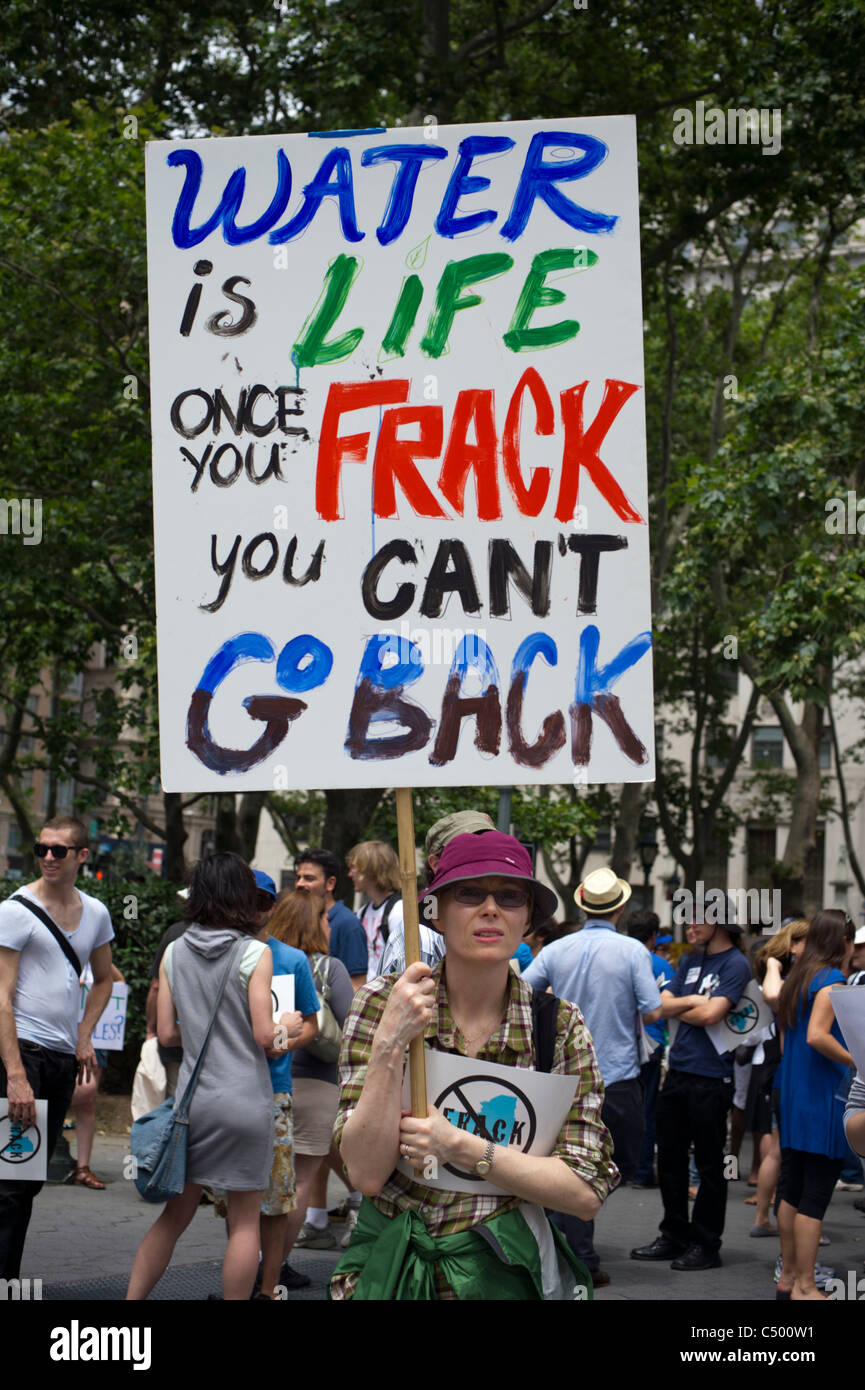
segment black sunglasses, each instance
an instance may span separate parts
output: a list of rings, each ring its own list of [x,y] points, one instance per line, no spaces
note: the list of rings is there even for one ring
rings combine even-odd
[[[41,859],[50,854],[54,858],[60,860],[64,859],[69,852],[76,853],[87,847],[85,846],[47,845],[40,842],[35,842],[33,847],[36,857]]]
[[[499,908],[514,910],[527,906],[530,900],[530,895],[526,890],[516,887],[506,887],[493,890],[489,890],[478,885],[468,883],[456,885],[451,891],[454,898],[460,904],[470,906],[480,906],[491,895]]]

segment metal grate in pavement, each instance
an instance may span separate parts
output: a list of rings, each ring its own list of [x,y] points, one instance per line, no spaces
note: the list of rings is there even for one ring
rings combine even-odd
[[[169,1267],[150,1297],[150,1301],[180,1301],[205,1300],[210,1293],[221,1294],[221,1261],[209,1261],[193,1265]],[[47,1280],[43,1288],[43,1301],[123,1301],[129,1277],[125,1275],[65,1284],[51,1284]],[[313,1280],[309,1287],[287,1293],[287,1301],[304,1300],[323,1301],[327,1295],[327,1286],[340,1252],[296,1253],[292,1256],[291,1267]]]

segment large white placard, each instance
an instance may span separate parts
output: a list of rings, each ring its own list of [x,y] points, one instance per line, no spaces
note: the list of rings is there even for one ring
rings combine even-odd
[[[647,484],[635,121],[621,117],[151,143],[146,157],[160,727],[163,784],[173,791],[650,780],[654,777]]]
[[[544,1073],[458,1056],[425,1048],[428,1103],[438,1108],[453,1125],[494,1141],[539,1156],[549,1156],[571,1107],[578,1079],[573,1076]],[[507,1195],[491,1181],[447,1164],[420,1175],[402,1158],[397,1165],[407,1176],[426,1185],[452,1191]],[[410,1103],[407,1076],[403,1089],[406,1104]]]
[[[847,1048],[853,1057],[859,1075],[865,1078],[865,986],[836,986],[832,988],[830,999]]]
[[[20,1126],[11,1124],[8,1117],[8,1099],[0,1095],[0,1181],[45,1181],[47,1176],[47,1121],[48,1101],[39,1099],[35,1101],[36,1123],[24,1130]]]

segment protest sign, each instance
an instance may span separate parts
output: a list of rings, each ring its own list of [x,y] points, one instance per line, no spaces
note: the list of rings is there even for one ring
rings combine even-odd
[[[110,998],[94,1029],[92,1041],[94,1048],[106,1050],[122,1050],[124,1046],[126,1021],[127,1017],[129,988],[125,983],[113,982]],[[78,1023],[80,1023],[83,1017],[90,988],[89,984],[81,983],[80,990]]]
[[[705,1029],[718,1053],[722,1055],[733,1050],[741,1044],[755,1041],[765,1027],[772,1022],[773,1013],[763,998],[762,991],[758,983],[753,979],[747,986],[741,998],[719,1023]]]
[[[832,989],[830,998],[838,1024],[844,1037],[846,1047],[853,1057],[858,1073],[865,1079],[865,987],[835,985]]]
[[[577,1077],[538,1072],[425,1049],[428,1103],[441,1111],[451,1124],[496,1142],[539,1156],[549,1156],[574,1099]],[[449,1165],[431,1165],[421,1176],[401,1157],[397,1166],[416,1181],[445,1190],[508,1196],[491,1181]],[[403,1094],[408,1095],[408,1072]]]
[[[26,1129],[17,1124],[12,1124],[8,1117],[8,1100],[0,1095],[0,1181],[45,1181],[47,1176],[47,1149],[46,1142],[48,1101],[39,1099],[35,1101],[36,1123]]]
[[[633,117],[609,117],[385,131],[153,142],[146,152],[155,534],[162,780],[171,791],[627,781],[653,779],[653,720],[636,143]]]
[[[273,975],[271,991],[273,1007],[274,1021],[277,1022],[282,1013],[295,1011],[295,978],[292,973],[287,975]]]

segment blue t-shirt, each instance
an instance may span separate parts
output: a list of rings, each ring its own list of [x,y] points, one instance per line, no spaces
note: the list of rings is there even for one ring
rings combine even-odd
[[[521,942],[518,946],[512,958],[518,962],[521,972],[528,968],[532,964],[533,958],[531,950],[526,942]]]
[[[273,955],[273,976],[293,974],[295,978],[295,1009],[303,1015],[317,1013],[320,1007],[310,967],[304,953],[268,936],[267,944]],[[288,1052],[276,1058],[268,1058],[273,1092],[292,1092],[292,1054]]]
[[[710,955],[701,950],[688,954],[681,959],[668,991],[678,997],[697,993],[705,998],[726,997],[735,1006],[752,977],[747,959],[735,945],[725,951]],[[705,1027],[680,1022],[669,1056],[669,1066],[677,1070],[728,1080],[732,1079],[732,1056],[730,1052],[719,1055]]]
[[[341,901],[336,901],[333,907],[328,910],[328,920],[330,928],[329,954],[341,961],[350,975],[362,975],[366,981],[368,965],[368,946],[365,932],[357,916]]]
[[[650,961],[659,992],[669,988],[674,975],[674,969],[671,963],[658,955],[650,952]],[[651,1024],[645,1025],[647,1034],[662,1047],[667,1043],[667,1030],[666,1021],[662,1018]]]
[[[552,942],[543,948],[521,977],[535,989],[545,990],[549,985],[555,995],[578,1005],[590,1033],[605,1086],[637,1077],[640,1071],[637,1016],[660,1007],[660,995],[653,976],[649,954],[639,941],[616,931],[615,926],[607,920],[589,919],[581,931]]]

